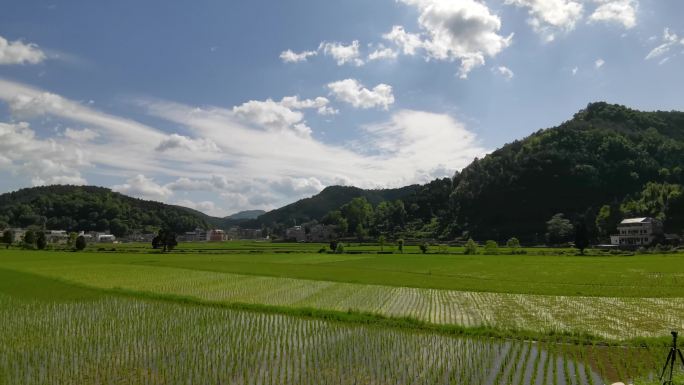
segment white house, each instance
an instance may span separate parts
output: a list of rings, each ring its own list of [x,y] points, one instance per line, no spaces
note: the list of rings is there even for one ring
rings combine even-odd
[[[662,236],[663,232],[662,223],[656,219],[648,217],[632,218],[625,219],[617,226],[619,234],[611,235],[611,244],[622,247],[637,247],[650,245],[654,243]]]

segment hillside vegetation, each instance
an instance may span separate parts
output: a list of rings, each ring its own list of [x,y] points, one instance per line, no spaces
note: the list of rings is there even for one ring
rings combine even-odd
[[[0,225],[21,227],[38,226],[50,229],[61,229],[71,231],[98,231],[111,230],[116,236],[123,236],[133,230],[147,230],[152,232],[159,228],[168,228],[178,232],[188,231],[197,227],[207,228],[215,219],[192,209],[133,198],[112,191],[106,188],[90,186],[69,186],[55,185],[22,189],[17,191],[0,195]]]

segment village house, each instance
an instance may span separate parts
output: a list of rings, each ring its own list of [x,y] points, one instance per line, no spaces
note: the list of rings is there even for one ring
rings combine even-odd
[[[663,235],[663,229],[662,222],[656,219],[648,217],[632,218],[624,219],[617,227],[619,233],[611,236],[611,244],[623,248],[636,248],[644,246],[649,246],[655,244]]]
[[[214,229],[207,232],[207,236],[206,240],[208,241],[215,242],[225,241],[226,239],[226,235],[224,231],[219,229]]]
[[[302,242],[306,241],[306,232],[304,227],[302,226],[294,226],[286,229],[285,238],[288,240],[292,240],[298,242]]]

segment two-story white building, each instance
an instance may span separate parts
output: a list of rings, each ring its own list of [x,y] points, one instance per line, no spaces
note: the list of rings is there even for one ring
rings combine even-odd
[[[617,227],[619,233],[611,236],[611,244],[617,246],[629,248],[634,248],[642,246],[648,246],[654,244],[663,234],[663,229],[662,222],[656,219],[648,217],[632,218],[624,219]]]

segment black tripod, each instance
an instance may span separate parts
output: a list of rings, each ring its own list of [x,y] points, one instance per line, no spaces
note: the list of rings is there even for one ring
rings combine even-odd
[[[669,365],[669,380],[663,382],[663,385],[673,385],[672,376],[673,378],[673,370],[678,356],[683,366],[684,366],[684,357],[681,351],[677,346],[677,338],[678,334],[676,331],[672,331],[671,333],[673,337],[673,343],[667,358],[660,377],[660,380],[662,380]]]

